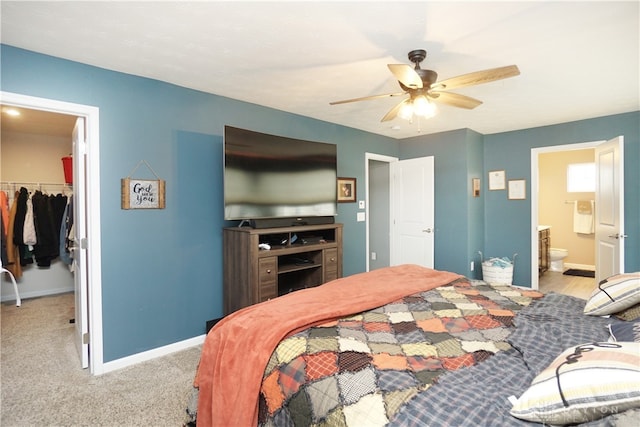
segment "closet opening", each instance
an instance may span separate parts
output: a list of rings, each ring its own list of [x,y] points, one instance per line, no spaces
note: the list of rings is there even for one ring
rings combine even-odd
[[[28,200],[39,221],[45,218],[48,230],[39,223],[35,241],[26,242],[23,249],[17,251],[18,259],[12,261],[23,270],[16,275],[22,305],[16,309],[25,313],[33,301],[33,310],[45,300],[67,296],[69,308],[57,308],[70,327],[65,327],[71,345],[77,347],[81,368],[89,368],[92,374],[103,374],[101,286],[99,159],[99,109],[94,107],[1,91],[2,132],[0,180],[2,193],[7,195],[5,205],[11,207],[16,197],[21,195]],[[1,293],[3,310],[16,305],[13,286],[7,286],[3,277]],[[67,229],[70,242],[60,234],[68,214],[72,215],[73,225]],[[69,177],[62,158],[72,157],[73,177]],[[7,110],[16,110],[21,114],[11,121]],[[38,246],[38,234],[46,249]],[[68,265],[68,255],[75,261]],[[68,206],[69,200],[73,200],[72,207]]]
[[[74,291],[74,285],[68,239],[73,217],[67,206],[72,199],[73,189],[72,179],[66,180],[62,158],[72,156],[72,132],[77,118],[73,116],[14,107],[2,106],[2,144],[0,148],[0,157],[2,161],[0,176],[0,189],[3,199],[3,223],[6,237],[12,241],[5,241],[7,259],[3,259],[3,266],[12,272],[18,283],[20,296],[23,300]],[[14,290],[7,285],[1,288],[1,300],[5,302],[15,299]],[[13,112],[19,115],[7,116],[8,112]],[[64,239],[60,243],[61,233]]]

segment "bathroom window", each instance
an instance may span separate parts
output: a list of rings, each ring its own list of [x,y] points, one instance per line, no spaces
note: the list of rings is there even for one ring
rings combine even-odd
[[[567,165],[567,192],[595,192],[596,176],[596,172],[595,163],[576,163]]]

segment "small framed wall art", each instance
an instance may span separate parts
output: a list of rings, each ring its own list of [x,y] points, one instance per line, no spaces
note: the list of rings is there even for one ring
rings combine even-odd
[[[502,190],[506,189],[505,170],[495,170],[489,172],[489,190]]]
[[[479,197],[480,195],[480,189],[481,185],[480,182],[480,178],[472,178],[472,189],[473,197]]]
[[[337,201],[341,203],[348,202],[356,202],[356,178],[337,177]]]
[[[513,180],[508,180],[508,200],[522,200],[526,198],[526,183],[525,179],[517,179]]]

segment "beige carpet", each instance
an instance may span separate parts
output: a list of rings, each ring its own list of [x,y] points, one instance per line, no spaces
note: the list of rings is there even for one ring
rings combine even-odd
[[[100,376],[91,376],[88,370],[81,369],[73,338],[74,326],[68,322],[74,317],[74,297],[72,293],[24,300],[19,308],[11,302],[1,303],[1,362],[0,366],[1,410],[0,426],[180,426],[186,420],[185,411],[201,350],[200,346]]]

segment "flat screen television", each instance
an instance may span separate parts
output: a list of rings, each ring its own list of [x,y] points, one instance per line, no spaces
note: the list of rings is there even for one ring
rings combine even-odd
[[[284,219],[282,225],[304,224],[307,218],[333,218],[337,213],[337,149],[335,144],[303,140],[266,134],[225,125],[224,134],[224,215],[226,220],[243,220]],[[290,218],[295,219],[289,224],[286,220]]]

